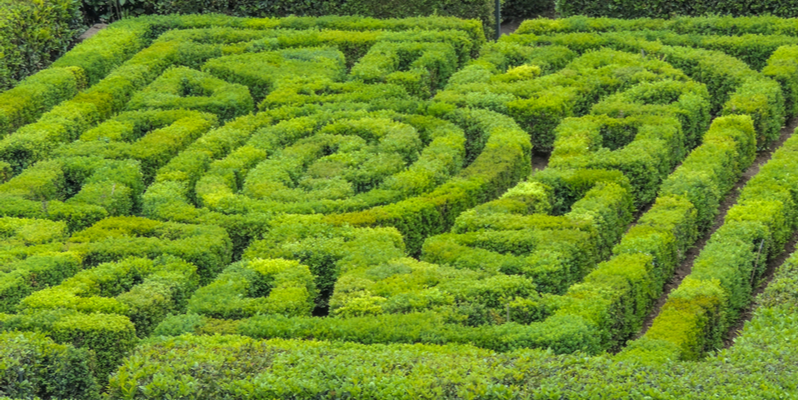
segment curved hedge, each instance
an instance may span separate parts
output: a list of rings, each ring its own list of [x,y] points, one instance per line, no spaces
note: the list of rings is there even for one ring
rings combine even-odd
[[[86,357],[85,375],[108,389],[108,398],[214,397],[435,398],[593,397],[607,387],[641,397],[688,397],[705,395],[667,378],[712,381],[710,392],[725,398],[736,386],[708,360],[694,371],[676,359],[696,359],[719,343],[719,334],[747,303],[755,276],[790,237],[798,193],[787,168],[796,163],[796,153],[782,149],[749,185],[697,261],[693,273],[673,295],[649,334],[629,346],[673,272],[716,218],[721,202],[758,153],[777,139],[795,104],[796,25],[775,17],[616,21],[580,18],[525,23],[520,32],[487,45],[480,22],[441,17],[382,20],[352,17],[239,18],[210,14],[154,16],[115,23],[0,99],[0,331],[37,332]],[[775,378],[749,375],[742,380],[778,392],[792,386],[786,365]],[[744,343],[741,357],[758,358],[766,370],[790,358],[773,342],[770,352],[755,355]],[[54,397],[49,388],[9,392],[0,385],[0,396]],[[587,381],[581,388],[556,380],[561,371]],[[549,152],[548,166],[533,173],[531,159]],[[765,324],[792,324],[769,310]],[[635,371],[655,377],[643,387]],[[778,328],[768,338],[791,337]]]

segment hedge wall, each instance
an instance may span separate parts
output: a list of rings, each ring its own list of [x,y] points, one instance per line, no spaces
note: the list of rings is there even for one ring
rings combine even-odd
[[[780,0],[758,1],[725,0],[702,2],[683,0],[642,1],[634,0],[609,2],[593,0],[586,1],[566,0],[555,0],[555,10],[562,16],[584,15],[590,17],[631,18],[668,18],[678,16],[701,16],[711,14],[739,17],[744,16],[757,16],[767,14],[785,18],[792,18],[797,16],[798,10],[796,3]]]
[[[0,90],[5,90],[12,87],[18,82],[37,71],[45,68],[66,51],[75,37],[80,33],[82,26],[82,17],[80,11],[80,3],[72,0],[46,0],[37,2],[16,0],[2,0],[0,4]]]
[[[546,399],[557,398],[592,399],[623,393],[633,397],[704,399],[710,397],[752,399],[793,397],[797,390],[797,256],[796,252],[778,271],[775,279],[759,298],[752,320],[745,324],[742,334],[731,347],[701,363],[666,360],[659,365],[643,362],[623,362],[610,356],[588,357],[584,354],[557,356],[548,351],[530,350],[501,354],[468,346],[396,345],[365,345],[277,339],[262,341],[236,336],[187,336],[157,339],[137,350],[111,379],[108,394],[113,399],[135,398],[139,399],[192,396],[201,391],[213,397],[262,398],[335,397],[413,399],[427,396],[444,399],[487,398],[507,399],[512,398]],[[194,366],[202,360],[203,373],[197,373]]]
[[[680,318],[685,333],[710,332],[690,346],[650,339],[628,346],[667,280],[717,214],[720,202],[761,149],[778,138],[797,95],[792,19],[723,17],[633,21],[621,32],[608,20],[532,21],[521,32],[487,44],[480,21],[441,17],[379,20],[355,17],[237,18],[218,14],[172,15],[128,19],[115,23],[15,89],[0,95],[0,331],[36,331],[86,356],[86,375],[109,387],[109,398],[221,397],[430,398],[598,397],[606,387],[638,397],[728,396],[735,389],[752,398],[751,386],[778,392],[792,387],[792,354],[784,350],[792,315],[766,311],[755,355],[752,334],[736,358],[762,361],[726,366],[743,378],[719,377],[713,360],[690,366],[675,360],[697,358],[717,342],[715,334],[748,302],[751,274],[763,268],[757,252],[773,257],[789,237],[796,208],[796,147],[782,149],[749,184],[670,305],[694,303]],[[551,152],[548,166],[532,175],[531,150]],[[41,389],[9,394],[0,387],[0,396],[56,397]],[[667,379],[709,382],[704,392]],[[560,371],[582,378],[579,383],[565,382]],[[621,349],[618,359],[604,354]]]

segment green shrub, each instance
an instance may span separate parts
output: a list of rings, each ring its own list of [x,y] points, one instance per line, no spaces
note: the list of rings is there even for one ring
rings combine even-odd
[[[745,185],[737,204],[729,210],[724,223],[712,236],[694,262],[692,272],[670,296],[651,327],[641,341],[665,341],[680,349],[670,357],[692,361],[721,346],[724,333],[737,321],[742,310],[750,304],[753,288],[757,285],[759,276],[764,272],[767,261],[783,250],[789,231],[796,229],[796,198],[788,195],[792,187],[796,189],[797,179],[791,177],[797,172],[797,135],[795,134],[780,148],[758,174]],[[643,351],[636,351],[624,357],[635,359],[648,359],[654,357],[652,352],[662,351],[657,348]]]
[[[698,228],[702,231],[708,229],[717,213],[719,202],[733,186],[744,169],[751,164],[755,156],[755,140],[752,122],[748,116],[730,116],[716,119],[704,137],[703,144],[694,150],[665,182],[661,185],[660,196],[684,196],[697,208]]]
[[[534,50],[513,44],[499,43],[486,49],[481,58],[474,61],[470,66],[455,74],[446,89],[438,93],[434,99],[464,107],[485,108],[512,116],[517,123],[530,134],[533,147],[539,151],[547,151],[554,147],[555,129],[564,118],[588,113],[591,107],[601,97],[640,83],[664,79],[685,80],[685,75],[662,61],[606,49],[588,53],[571,61],[561,70],[538,78],[532,74],[518,76],[512,69],[526,65],[541,65],[548,69],[572,59],[574,53],[566,49]],[[606,76],[603,80],[591,79],[595,74]],[[642,68],[651,73],[634,73]]]
[[[126,315],[134,323],[138,337],[146,337],[168,313],[182,311],[190,295],[198,287],[198,279],[195,266],[176,259],[163,258],[152,261],[145,259],[128,258],[116,263],[105,263],[79,273],[55,286],[38,291],[28,296],[20,302],[18,308],[25,312],[34,312],[38,310],[59,309],[73,310],[88,314],[95,313]]]
[[[57,343],[70,344],[80,349],[86,349],[92,355],[91,359],[95,362],[93,370],[95,378],[99,381],[104,381],[126,355],[134,348],[138,341],[136,337],[135,327],[128,317],[110,314],[84,314],[69,310],[56,309],[32,313],[9,315],[0,315],[0,329],[7,331],[19,330],[24,331],[37,331],[45,333]]]
[[[575,16],[557,19],[534,19],[523,22],[516,32],[518,34],[533,34],[540,35],[552,33],[585,32],[639,31],[644,30],[666,30],[673,31],[679,34],[723,35],[737,36],[747,34],[778,35],[797,36],[798,28],[795,19],[766,15],[749,17],[714,16],[700,17],[676,17],[668,19],[639,18],[635,19],[595,18],[584,16]]]
[[[452,120],[458,125],[479,132],[486,141],[480,154],[465,168],[452,179],[430,192],[389,205],[377,207],[364,211],[327,216],[325,220],[336,225],[346,223],[356,226],[394,226],[404,235],[408,249],[412,255],[418,252],[425,237],[445,231],[449,227],[460,212],[496,196],[530,172],[529,142],[525,134],[508,118],[492,112],[481,110],[458,110],[444,116]]]
[[[214,12],[246,17],[283,17],[292,15],[307,16],[346,15],[356,15],[381,19],[414,17],[430,15],[447,16],[479,21],[478,27],[482,24],[487,33],[491,32],[494,10],[494,3],[486,0],[472,0],[468,2],[428,1],[417,1],[400,4],[392,3],[382,3],[372,0],[345,0],[319,1],[307,3],[298,3],[283,1],[265,4],[244,0],[240,0],[232,3],[216,1],[202,3],[195,0],[170,0],[166,1],[148,1],[158,14],[169,14],[173,13],[192,14],[200,12]]]
[[[616,31],[613,20],[583,19],[526,23],[531,31],[485,45],[480,22],[441,17],[388,20],[351,17],[235,18],[219,14],[173,15],[125,20],[75,49],[52,74],[53,88],[40,97],[9,104],[0,151],[0,304],[0,330],[40,331],[85,350],[101,385],[141,338],[145,345],[113,379],[107,397],[322,398],[600,398],[614,392],[631,398],[778,397],[794,388],[792,340],[797,324],[791,303],[761,311],[743,345],[750,353],[731,351],[728,359],[686,365],[716,347],[746,304],[767,262],[791,236],[797,211],[796,137],[751,182],[695,264],[691,276],[672,295],[650,334],[626,348],[675,270],[716,215],[719,203],[761,147],[769,146],[785,119],[791,74],[779,69],[797,26],[770,17],[741,19],[724,17],[618,22],[632,30]],[[531,176],[531,149],[552,152],[550,165]],[[299,340],[255,342],[232,335]],[[186,334],[217,338],[162,338]]]
[[[706,85],[710,96],[711,106],[711,115],[718,115],[721,110],[723,115],[748,114],[755,121],[760,148],[767,142],[777,137],[784,118],[783,94],[777,84],[766,79],[748,66],[744,61],[716,50],[707,50],[703,48],[688,48],[684,46],[669,46],[661,44],[660,39],[649,34],[632,34],[628,32],[610,32],[608,33],[570,33],[551,36],[513,35],[502,39],[509,42],[532,45],[547,44],[563,45],[580,52],[608,48],[654,56],[660,60],[665,60],[682,71],[691,78]],[[712,41],[699,43],[687,37],[688,43],[711,49],[721,49],[737,55],[754,53],[747,48],[751,41],[737,41],[722,47]],[[753,62],[756,66],[762,65],[767,54],[777,47],[777,43],[766,43],[759,48],[759,53],[765,56]],[[685,44],[683,39],[676,44]]]
[[[138,162],[131,160],[104,160],[98,157],[72,157],[40,162],[0,186],[0,200],[3,215],[17,217],[28,217],[66,221],[70,231],[84,228],[109,215],[122,215],[134,212],[140,208],[140,197],[144,185]]]
[[[592,17],[631,18],[668,18],[679,15],[684,16],[701,16],[709,14],[740,16],[756,16],[766,14],[786,18],[797,17],[797,8],[795,4],[778,1],[722,1],[711,3],[680,1],[662,1],[658,3],[631,1],[609,4],[593,1],[556,0],[556,10],[561,16],[584,15]],[[719,25],[728,22],[723,19]]]
[[[767,64],[762,71],[764,75],[773,79],[780,83],[785,101],[785,112],[787,120],[797,116],[798,103],[797,98],[797,61],[798,53],[797,46],[781,46],[773,53],[767,61]]]
[[[187,312],[200,314],[216,318],[242,318],[260,314],[280,314],[288,316],[311,314],[317,294],[312,275],[307,266],[301,265],[297,262],[278,259],[254,259],[230,265],[210,284],[198,290],[189,301]]]
[[[488,398],[542,398],[552,396],[586,399],[599,397],[612,390],[616,393],[646,393],[667,398],[704,398],[711,396],[756,399],[766,395],[779,398],[795,390],[794,345],[797,323],[796,315],[778,307],[796,307],[796,298],[788,295],[780,305],[758,308],[753,320],[746,325],[742,336],[732,347],[703,363],[669,361],[662,367],[620,357],[589,357],[581,353],[566,356],[538,350],[521,350],[510,353],[498,353],[463,345],[366,345],[361,344],[279,339],[260,341],[238,336],[187,336],[157,339],[138,349],[112,378],[109,387],[110,398],[132,396],[147,398],[194,395],[199,390],[216,397],[237,396],[292,398],[301,393],[308,396],[350,393],[356,398],[416,398],[423,396],[452,399],[472,396]],[[665,342],[651,341],[638,346],[644,350],[663,349],[660,353],[665,362],[676,349]],[[790,292],[792,287],[775,285],[778,292]],[[193,365],[201,360],[205,368],[200,374]],[[411,329],[393,329],[386,332],[407,333]],[[301,382],[297,377],[298,370],[303,373]],[[271,326],[264,320],[265,330]],[[192,385],[180,384],[189,381]]]
[[[98,32],[92,37],[82,42],[55,62],[52,67],[79,67],[85,72],[89,85],[94,85],[145,47],[149,43],[152,25],[145,21],[119,21]]]
[[[228,83],[191,69],[183,67],[178,67],[167,71],[152,83],[136,94],[130,101],[126,107],[131,110],[142,109],[188,109],[201,111],[218,115],[221,121],[226,121],[245,114],[249,114],[254,108],[253,101],[249,91],[246,87]]]
[[[345,60],[343,53],[333,48],[321,48],[312,48],[288,49],[272,52],[254,53],[228,56],[216,58],[209,61],[203,66],[203,70],[221,79],[249,87],[255,101],[259,102],[281,82],[287,80],[305,78],[310,80],[324,78],[340,78],[344,74]]]
[[[423,98],[428,97],[438,89],[442,88],[449,77],[456,71],[458,67],[456,54],[452,46],[444,43],[392,42],[380,42],[370,48],[369,52],[354,65],[350,73],[353,78],[362,80],[366,83],[372,83],[383,82],[397,84],[404,87],[409,93]],[[403,70],[400,66],[407,66],[407,70]]]
[[[106,262],[116,261],[129,256],[155,258],[163,254],[173,255],[197,266],[197,270],[201,283],[207,283],[231,261],[231,242],[224,230],[215,226],[182,224],[170,222],[160,222],[139,217],[114,217],[105,219],[84,230],[75,233],[69,240],[73,249],[84,257],[84,263],[91,266]]]
[[[797,307],[797,283],[798,255],[795,250],[782,265],[778,267],[772,280],[762,293],[756,298],[756,303],[759,308],[784,307],[791,308],[792,306]]]
[[[87,85],[86,78],[82,69],[74,67],[57,68],[53,67],[41,71],[25,79],[14,88],[0,94],[0,136],[4,136],[14,131],[18,128],[34,121],[43,113],[49,110],[57,104],[74,96]]]
[[[650,210],[641,217],[637,225],[628,230],[614,249],[615,256],[588,275],[584,281],[570,287],[565,296],[569,299],[554,315],[559,316],[579,316],[593,323],[600,336],[600,343],[610,349],[618,349],[630,337],[638,331],[654,300],[659,296],[661,289],[699,235],[708,225],[706,214],[715,213],[724,194],[705,197],[695,193],[707,193],[723,183],[726,192],[754,157],[755,143],[751,120],[746,116],[718,117],[703,138],[703,144],[692,152],[683,163],[664,182],[659,196]],[[684,177],[691,173],[704,177],[693,181]],[[684,354],[700,351],[691,346],[680,351]],[[665,349],[662,345],[653,345],[656,353]],[[669,351],[658,356],[669,359]],[[659,336],[652,340],[668,340]],[[702,213],[697,211],[703,204]],[[696,342],[704,344],[699,338]],[[705,306],[704,310],[713,310]]]
[[[0,273],[0,312],[12,312],[21,300],[32,293],[50,286],[58,285],[63,280],[72,276],[81,269],[81,260],[76,254],[67,252],[65,253],[45,253],[41,255],[33,255],[23,260],[7,264]]]
[[[40,333],[4,332],[0,334],[0,353],[4,362],[0,370],[0,387],[2,387],[2,395],[12,398],[73,398],[94,399],[98,398],[98,386],[92,374],[92,365],[89,352],[83,349],[77,349],[70,345],[57,344]]]
[[[130,159],[140,161],[143,178],[146,183],[151,182],[158,169],[169,162],[173,157],[208,130],[216,126],[217,119],[213,114],[184,110],[171,110],[161,111],[149,110],[122,113],[81,134],[77,141],[65,145],[53,152],[56,157],[96,156],[106,159]]]
[[[25,2],[10,0],[4,0],[0,5],[0,90],[10,89],[19,81],[41,69],[45,68],[68,49],[73,39],[79,34],[82,23],[79,3],[67,0],[50,0],[38,2]]]
[[[354,270],[376,265],[406,255],[402,237],[394,228],[353,228],[346,226],[334,226],[324,222],[324,216],[290,216],[273,220],[269,231],[262,240],[255,240],[245,252],[243,258],[250,260],[277,258],[296,260],[309,267],[310,271],[314,276],[315,285],[321,296],[315,299],[309,294],[318,306],[324,307],[334,290],[334,286],[341,274]]]

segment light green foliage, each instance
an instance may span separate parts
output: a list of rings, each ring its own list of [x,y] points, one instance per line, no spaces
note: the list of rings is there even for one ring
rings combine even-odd
[[[254,259],[232,264],[220,273],[212,283],[198,290],[189,301],[187,312],[197,313],[211,317],[232,319],[252,316],[258,314],[279,314],[289,316],[306,316],[311,314],[317,293],[313,277],[308,267],[295,261],[276,259]]]
[[[201,111],[218,115],[222,122],[251,112],[254,108],[253,100],[247,87],[228,83],[198,71],[183,67],[177,67],[169,70],[133,97],[126,107],[131,110],[142,109],[189,109]]]
[[[74,310],[88,314],[95,313],[127,315],[136,326],[138,336],[145,338],[168,312],[180,312],[185,306],[190,293],[194,292],[198,285],[198,279],[195,266],[176,259],[163,258],[153,261],[145,259],[129,258],[116,263],[105,263],[77,274],[58,285],[35,292],[21,301],[18,307],[23,312],[33,312],[37,310],[58,309]]]
[[[460,398],[791,398],[796,392],[796,282],[783,267],[736,345],[712,358],[748,306],[768,264],[791,241],[797,215],[797,136],[791,137],[744,187],[722,225],[694,259],[691,272],[670,295],[648,333],[632,342],[678,267],[717,219],[720,204],[758,153],[777,139],[796,99],[796,19],[723,17],[623,20],[578,18],[528,21],[516,33],[486,44],[481,22],[439,17],[382,20],[357,17],[241,18],[205,13],[122,19],[0,98],[0,324],[1,360],[0,395],[21,398],[93,398],[124,399],[177,398]],[[417,3],[367,5],[361,0],[339,0],[339,11],[414,12]],[[174,0],[158,8],[184,10],[194,0]],[[248,3],[226,3],[225,13],[247,13]],[[435,11],[451,15],[471,2]],[[305,2],[292,9],[334,7]],[[278,5],[262,4],[259,13],[276,12]],[[211,0],[204,11],[217,10],[221,3]]]
[[[287,80],[302,79],[312,80],[321,78],[340,79],[344,71],[345,57],[338,49],[327,47],[315,48],[288,49],[278,51],[226,56],[209,60],[202,69],[222,79],[249,87],[254,99],[258,102],[283,81]]]
[[[764,75],[773,79],[780,83],[785,101],[785,111],[787,120],[797,116],[798,103],[797,100],[797,66],[798,50],[796,45],[779,46],[771,55],[762,71]]]
[[[136,256],[154,258],[164,254],[176,256],[197,266],[201,281],[208,281],[228,264],[231,258],[231,243],[224,230],[216,226],[183,224],[168,222],[161,222],[139,217],[118,217],[105,219],[90,227],[74,234],[69,240],[73,249],[84,257],[84,263],[91,265],[118,260],[128,256]]]
[[[670,296],[650,329],[642,340],[657,340],[669,342],[678,347],[679,351],[670,357],[691,360],[700,358],[707,352],[719,347],[728,328],[736,322],[742,310],[750,304],[752,290],[758,283],[758,278],[764,272],[767,261],[782,251],[788,238],[788,232],[796,230],[797,197],[792,197],[790,193],[796,193],[797,181],[797,136],[795,132],[786,142],[745,186],[736,205],[729,210],[724,223],[714,234],[695,260],[691,273]],[[640,351],[630,357],[646,359],[650,357],[650,353]]]

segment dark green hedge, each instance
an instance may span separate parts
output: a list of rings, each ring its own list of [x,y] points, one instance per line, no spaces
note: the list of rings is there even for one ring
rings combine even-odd
[[[797,17],[798,9],[796,2],[780,0],[722,0],[700,1],[676,0],[618,0],[612,1],[582,0],[555,0],[556,11],[562,16],[583,15],[593,17],[631,18],[668,18],[676,16],[700,16],[708,14],[739,16],[752,16],[769,14],[785,18]]]
[[[494,10],[494,0],[488,0],[373,0],[307,0],[303,1],[281,0],[260,1],[256,0],[146,0],[145,4],[158,14],[187,14],[212,12],[244,17],[283,17],[291,15],[303,16],[354,15],[377,18],[402,18],[433,15],[450,16],[467,19],[476,19],[481,21],[487,33],[493,32]]]
[[[81,25],[80,3],[72,0],[46,0],[42,1],[0,0],[0,90],[5,90],[15,85],[19,80],[44,68],[66,51],[72,41],[79,32]]]
[[[65,399],[69,398],[92,399],[99,398],[97,391],[98,387],[92,373],[89,351],[77,349],[70,345],[57,344],[40,333],[5,332],[0,334],[0,386],[0,399],[59,398]]]

